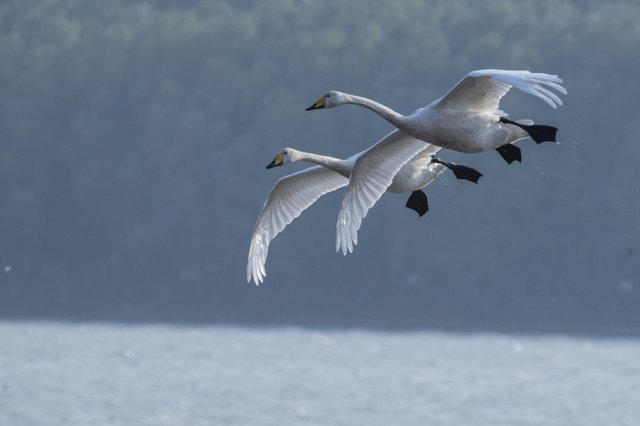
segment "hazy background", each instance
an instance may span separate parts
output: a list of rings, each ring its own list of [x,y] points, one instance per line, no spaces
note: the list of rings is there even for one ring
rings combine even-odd
[[[640,331],[640,120],[637,79],[640,74],[640,8],[636,1],[420,1],[170,1],[4,0],[0,10],[0,316],[10,318],[205,321],[237,323],[539,329],[626,333]],[[267,263],[267,280],[260,288],[246,282],[246,259],[251,231],[266,196],[278,178],[303,166],[265,171],[274,154],[285,145],[343,158],[363,149],[390,131],[390,125],[367,111],[354,107],[307,113],[304,109],[330,88],[374,98],[406,114],[447,92],[468,71],[483,68],[526,69],[561,75],[569,92],[558,111],[523,93],[511,92],[501,105],[514,118],[529,118],[559,127],[559,145],[522,142],[523,164],[506,165],[495,151],[474,156],[442,151],[442,157],[476,167],[486,175],[477,186],[446,175],[427,188],[432,210],[422,218],[403,207],[407,196],[385,195],[364,221],[356,253],[347,257],[334,253],[335,223],[341,190],[320,200],[273,241]]]

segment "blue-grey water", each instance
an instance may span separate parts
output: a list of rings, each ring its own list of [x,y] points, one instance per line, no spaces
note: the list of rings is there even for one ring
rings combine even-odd
[[[50,425],[418,425],[640,425],[640,341],[632,339],[605,339],[426,332],[325,331],[293,328],[254,329],[237,327],[87,324],[33,322],[0,322],[0,426]]]

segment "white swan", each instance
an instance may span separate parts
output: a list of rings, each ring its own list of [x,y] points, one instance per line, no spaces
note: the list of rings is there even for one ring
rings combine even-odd
[[[479,70],[470,73],[464,78],[443,97],[405,117],[383,105],[369,99],[331,90],[306,110],[334,107],[345,104],[355,104],[370,109],[390,122],[407,135],[446,148],[472,153],[496,149],[508,163],[521,160],[520,149],[512,143],[531,136],[538,144],[547,140],[555,141],[557,128],[543,125],[536,125],[530,120],[513,121],[507,118],[505,113],[498,109],[500,99],[513,87],[540,98],[555,108],[563,102],[551,89],[566,94],[566,90],[559,84],[563,82],[558,76],[527,71]],[[337,229],[337,242],[344,251],[352,251],[357,241],[357,231],[363,216],[362,205],[372,206],[385,191],[385,187],[375,182],[390,182],[394,175],[389,170],[372,168],[360,168],[357,172],[357,179],[351,179],[338,214]],[[396,159],[399,163],[410,159]]]
[[[370,209],[385,191],[400,193],[407,192],[412,193],[406,205],[422,216],[428,209],[427,197],[420,189],[429,184],[448,167],[460,178],[476,182],[482,175],[473,169],[460,165],[439,160],[432,156],[441,148],[420,141],[395,130],[380,141],[368,149],[343,160],[331,157],[284,148],[266,168],[302,161],[312,162],[318,165],[279,179],[268,196],[255,224],[250,244],[247,268],[247,282],[254,281],[257,286],[264,281],[266,274],[265,265],[270,241],[306,209],[325,194],[350,184],[342,202],[354,207],[349,210],[349,225],[340,227],[336,237],[336,250],[342,250],[344,254],[353,250],[353,246],[357,241],[357,233],[362,220]],[[368,169],[367,180],[362,181],[360,177]],[[381,194],[374,197],[368,194]]]
[[[529,120],[513,121],[507,118],[505,113],[498,109],[500,99],[513,87],[540,98],[554,108],[563,104],[561,100],[551,89],[567,95],[566,89],[559,84],[563,82],[558,76],[527,71],[493,70],[475,70],[468,74],[441,98],[407,116],[402,115],[379,103],[369,99],[336,91],[331,91],[321,97],[306,110],[330,108],[345,104],[356,104],[371,110],[410,136],[441,147],[467,153],[476,153],[496,149],[507,162],[520,161],[520,151],[513,142],[529,137],[538,143],[545,141],[555,141],[557,129],[551,126],[535,125]]]

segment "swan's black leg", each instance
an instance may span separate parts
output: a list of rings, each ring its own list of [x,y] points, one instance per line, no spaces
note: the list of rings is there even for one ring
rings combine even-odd
[[[470,167],[450,162],[444,161],[435,156],[432,156],[432,162],[444,165],[446,167],[451,170],[458,179],[467,180],[476,183],[478,183],[479,178],[483,176],[479,171]]]
[[[515,161],[521,162],[521,152],[520,148],[515,145],[511,144],[506,144],[495,149],[505,161],[509,164]]]
[[[412,192],[406,204],[406,207],[411,209],[417,212],[420,217],[427,213],[429,209],[428,200],[427,196],[422,190],[417,190]]]
[[[556,134],[558,129],[552,126],[544,125],[535,125],[537,124],[529,125],[521,124],[511,120],[505,117],[501,117],[500,122],[507,124],[511,124],[516,126],[526,131],[529,135],[535,142],[539,144],[543,142],[556,142]]]

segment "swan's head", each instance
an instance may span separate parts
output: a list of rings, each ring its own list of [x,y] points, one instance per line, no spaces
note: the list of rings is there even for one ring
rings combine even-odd
[[[322,96],[313,104],[306,109],[306,111],[328,108],[332,108],[348,102],[346,94],[335,90],[331,90]]]
[[[291,148],[285,148],[277,153],[272,162],[265,167],[268,169],[286,164],[291,163],[295,161],[295,155],[296,151]]]

